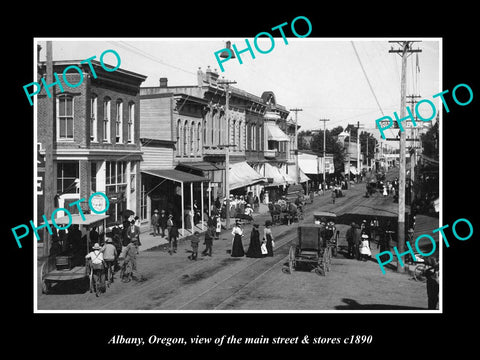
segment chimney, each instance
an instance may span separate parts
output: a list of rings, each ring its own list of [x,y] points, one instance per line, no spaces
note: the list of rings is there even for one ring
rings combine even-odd
[[[197,83],[198,87],[202,87],[203,86],[204,78],[204,74],[200,66],[197,71]]]
[[[168,83],[168,78],[164,77],[162,77],[162,79],[161,77],[159,81],[160,83],[160,88],[166,88]]]
[[[208,66],[206,72],[206,78],[207,82],[211,85],[212,84],[216,84],[219,76],[217,72],[210,69],[210,66]]]

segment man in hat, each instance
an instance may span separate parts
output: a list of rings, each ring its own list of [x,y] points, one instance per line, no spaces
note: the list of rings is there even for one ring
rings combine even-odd
[[[117,259],[117,250],[115,246],[113,244],[113,240],[111,237],[107,237],[106,240],[105,244],[101,249],[102,254],[103,252],[103,257],[105,262],[106,268],[107,281],[107,285],[110,285],[110,283],[113,283],[113,275],[115,263]]]
[[[156,209],[155,208],[154,213],[151,218],[151,224],[153,228],[153,236],[159,235],[160,217],[158,209]]]
[[[85,257],[85,259],[90,260],[90,265],[93,270],[93,278],[96,285],[96,296],[98,296],[99,292],[105,292],[105,270],[104,272],[105,267],[103,255],[100,245],[96,242],[92,248],[92,252],[88,253]]]
[[[212,223],[208,225],[208,228],[205,234],[204,243],[206,247],[202,253],[203,256],[212,256],[212,250],[213,240],[215,236],[215,228],[213,223]]]
[[[159,219],[159,225],[162,231],[162,237],[165,237],[165,230],[167,227],[167,222],[168,218],[164,209],[162,209],[161,212]]]
[[[138,279],[137,275],[137,265],[136,258],[138,254],[138,241],[135,237],[126,247],[124,264],[121,273],[121,277],[123,282],[128,282],[134,279]]]

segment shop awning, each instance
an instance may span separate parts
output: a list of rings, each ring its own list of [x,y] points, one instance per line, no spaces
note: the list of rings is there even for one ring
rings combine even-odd
[[[300,169],[299,168],[300,174],[300,183],[304,183],[305,182],[310,181],[310,178]]]
[[[278,168],[273,166],[268,163],[265,163],[265,177],[274,179],[272,180],[274,181],[268,185],[273,186],[277,186],[284,185],[287,183],[286,182],[283,176]]]
[[[202,162],[183,162],[178,164],[178,166],[181,166],[197,170],[206,171],[224,170],[225,168],[224,166],[205,161],[200,161]]]
[[[142,173],[162,178],[174,181],[183,183],[200,182],[207,182],[211,181],[207,178],[195,175],[178,170],[174,169],[167,169],[165,170],[141,170],[141,174]]]
[[[238,163],[230,164],[229,179],[229,186],[230,190],[232,190],[243,187],[266,181],[266,179],[253,169],[248,163],[244,162],[240,162]]]
[[[283,169],[279,170],[282,176],[287,184],[293,184],[297,183],[297,181],[296,177],[291,175],[292,174],[287,174]]]
[[[315,156],[311,158],[299,158],[298,163],[299,161],[299,166],[301,171],[306,174],[317,174],[323,170],[318,166],[318,162]]]
[[[266,122],[265,125],[267,132],[268,140],[281,141],[290,141],[290,138],[274,123],[270,122]]]

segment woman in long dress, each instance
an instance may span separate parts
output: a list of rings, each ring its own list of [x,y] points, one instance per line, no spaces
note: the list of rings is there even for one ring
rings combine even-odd
[[[235,225],[232,230],[232,235],[234,236],[232,246],[231,256],[234,257],[243,257],[245,254],[242,242],[243,230],[241,229],[240,224],[236,221]]]
[[[264,242],[266,242],[267,254],[263,256],[266,256],[273,257],[273,236],[271,230],[272,221],[268,220],[265,222],[264,235]]]
[[[263,257],[261,250],[261,245],[259,235],[258,224],[253,224],[253,226],[250,237],[250,242],[249,247],[246,253],[246,256],[252,258],[259,258]]]

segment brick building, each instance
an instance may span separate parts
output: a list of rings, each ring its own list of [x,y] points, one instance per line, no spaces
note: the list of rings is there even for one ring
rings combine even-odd
[[[198,203],[203,201],[204,207],[216,198],[225,196],[225,149],[222,145],[235,145],[229,148],[230,165],[229,180],[230,191],[234,194],[245,194],[249,192],[260,194],[261,190],[278,188],[294,181],[296,177],[292,172],[294,160],[291,155],[294,143],[294,128],[287,124],[287,117],[289,113],[284,106],[277,104],[273,92],[264,92],[260,97],[230,85],[228,118],[226,112],[226,87],[218,81],[218,73],[207,68],[205,72],[198,70],[196,84],[185,86],[168,86],[168,78],[161,78],[159,86],[141,88],[141,100],[142,104],[141,135],[164,143],[155,152],[168,151],[168,164],[157,155],[157,163],[142,164],[142,181],[149,184],[145,190],[154,185],[148,178],[153,174],[146,166],[161,170],[157,175],[168,169],[176,169],[200,177],[190,193]],[[192,200],[190,194],[184,194],[184,207],[188,207]],[[142,147],[145,154],[150,153],[150,149]],[[155,203],[155,199],[152,198],[144,202]],[[208,184],[200,178],[209,179]],[[175,146],[171,148],[172,141]],[[202,192],[201,182],[204,186]]]
[[[50,102],[44,88],[37,96],[37,141],[39,148],[39,156],[45,156],[45,143],[51,140],[53,147],[53,179],[46,178],[43,182],[53,182],[53,192],[55,196],[55,208],[64,207],[69,209],[73,213],[78,212],[75,207],[67,208],[68,204],[80,198],[88,199],[93,192],[106,192],[110,202],[108,213],[107,226],[120,221],[123,210],[130,209],[137,213],[140,209],[140,187],[139,164],[142,159],[142,153],[140,147],[140,85],[147,77],[119,68],[114,71],[106,71],[98,61],[91,61],[95,76],[88,64],[79,61],[53,61],[53,71],[62,83],[63,93],[58,84],[48,89],[54,100],[53,119],[47,117],[47,108]],[[38,62],[38,77],[45,77],[47,63]],[[81,69],[81,73],[77,71],[66,72],[67,85],[63,80],[62,74],[66,68],[74,66]],[[53,134],[47,134],[46,125],[48,121],[53,122]],[[81,206],[85,213],[90,212],[88,205],[85,201]],[[73,88],[67,84],[80,84]],[[64,215],[61,210],[56,216]]]

